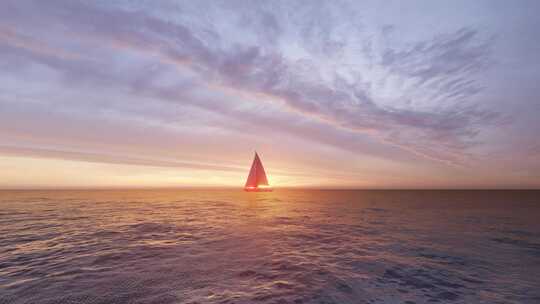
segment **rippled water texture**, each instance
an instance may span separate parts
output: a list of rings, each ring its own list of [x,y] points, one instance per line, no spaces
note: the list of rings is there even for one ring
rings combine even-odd
[[[149,190],[145,191],[114,191],[0,192],[0,303],[432,303],[540,303],[540,192],[418,191],[304,191],[280,190],[270,193],[245,193],[239,190]]]

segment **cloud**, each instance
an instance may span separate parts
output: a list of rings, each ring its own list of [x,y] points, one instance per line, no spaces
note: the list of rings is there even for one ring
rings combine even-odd
[[[0,146],[0,154],[5,155],[22,156],[31,157],[50,158],[91,162],[131,165],[188,169],[203,170],[212,170],[223,171],[244,172],[246,168],[240,167],[213,164],[208,164],[192,162],[184,162],[167,160],[147,159],[134,157],[130,157],[100,153],[55,150],[39,148],[29,148],[5,146]]]
[[[168,20],[134,9],[103,7],[94,3],[55,0],[27,2],[20,5],[13,1],[5,2],[2,16],[13,15],[3,22],[3,33],[11,33],[0,37],[1,45],[17,50],[11,54],[44,64],[65,74],[68,82],[92,82],[104,86],[113,85],[131,89],[133,93],[199,107],[238,119],[240,115],[248,118],[250,109],[239,110],[226,101],[215,98],[195,98],[193,91],[215,88],[226,89],[254,102],[269,102],[283,109],[319,121],[338,132],[366,134],[379,140],[429,158],[459,164],[471,156],[467,149],[474,145],[477,134],[485,127],[497,122],[498,114],[473,103],[471,99],[483,90],[475,78],[489,66],[492,38],[483,39],[475,29],[465,28],[412,43],[393,44],[385,38],[400,30],[396,25],[383,26],[383,40],[378,47],[367,38],[359,45],[339,33],[351,31],[359,32],[357,20],[340,22],[340,18],[351,14],[334,6],[326,19],[324,10],[315,6],[297,7],[291,23],[283,23],[283,7],[258,9],[249,4],[239,5],[239,18],[254,28],[237,26],[234,34],[226,34],[217,21],[211,24],[188,23],[176,20]],[[140,67],[128,72],[110,54],[133,52],[149,58],[157,58],[161,65],[175,65],[182,79],[167,85],[158,83]],[[395,99],[399,107],[383,100],[375,82],[366,75],[365,66],[345,65],[339,58],[348,58],[347,51],[357,49],[369,50],[374,70],[380,73],[378,79],[388,89],[403,90]],[[41,34],[84,38],[58,53],[53,46],[35,48],[49,40],[56,41],[58,37],[37,39],[21,33],[43,23],[53,23],[54,32],[35,30]],[[292,40],[304,42],[297,53],[290,51],[285,43]],[[70,57],[70,48],[84,52],[89,57]],[[236,38],[246,34],[257,34],[257,41]],[[26,20],[30,23],[16,29],[20,20]],[[249,18],[253,9],[258,12],[258,18]],[[22,9],[32,3],[33,11]],[[401,85],[391,84],[386,78],[394,80]],[[418,107],[418,102],[431,105]],[[95,51],[96,46],[106,50]]]

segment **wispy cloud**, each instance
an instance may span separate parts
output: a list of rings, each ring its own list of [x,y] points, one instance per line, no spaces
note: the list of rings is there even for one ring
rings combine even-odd
[[[0,146],[0,152],[4,155],[9,155],[23,157],[43,157],[68,160],[74,160],[90,162],[109,163],[114,164],[133,165],[157,167],[178,168],[185,169],[208,170],[242,172],[246,171],[244,167],[240,167],[212,164],[166,160],[150,159],[139,158],[122,155],[114,155],[102,153],[97,153],[70,151],[64,151],[39,148],[29,148],[5,146]]]
[[[432,39],[418,42],[404,48],[385,48],[379,55],[379,64],[389,76],[400,76],[404,81],[411,79],[420,91],[429,86],[435,103],[446,103],[445,107],[437,106],[432,110],[383,106],[379,104],[371,82],[364,78],[360,67],[354,67],[345,73],[357,75],[355,78],[345,77],[336,72],[325,75],[314,60],[318,54],[313,55],[308,52],[356,46],[330,34],[337,24],[329,23],[322,27],[314,26],[309,15],[299,26],[299,31],[309,43],[305,50],[309,54],[302,62],[288,58],[288,54],[272,46],[281,30],[274,12],[265,11],[257,21],[258,26],[265,29],[257,32],[268,44],[252,45],[248,42],[231,46],[214,45],[212,40],[221,41],[227,39],[209,26],[205,28],[190,28],[181,24],[152,17],[139,11],[111,10],[76,2],[55,1],[50,3],[37,3],[46,17],[68,24],[67,33],[73,35],[83,33],[94,40],[88,45],[96,47],[96,43],[113,48],[125,48],[157,56],[165,63],[187,65],[191,71],[208,83],[214,83],[247,93],[262,94],[268,99],[284,103],[288,108],[338,127],[375,135],[383,140],[429,156],[447,161],[458,161],[460,157],[454,157],[470,145],[481,127],[494,121],[497,114],[469,103],[467,99],[482,90],[473,77],[487,67],[489,60],[489,47],[492,39],[479,39],[476,30],[465,28],[449,34],[438,35]],[[60,53],[51,54],[48,48],[39,49],[29,48],[34,59],[70,74],[70,79],[80,77],[93,77],[98,81],[106,80],[166,99],[181,99],[178,87],[156,87],[151,79],[116,79],[114,73],[98,63],[80,61],[74,64],[58,58]],[[197,104],[212,109],[225,110],[219,103]],[[318,77],[303,75],[305,66]],[[310,8],[309,13],[317,12]],[[211,33],[205,36],[200,33]]]

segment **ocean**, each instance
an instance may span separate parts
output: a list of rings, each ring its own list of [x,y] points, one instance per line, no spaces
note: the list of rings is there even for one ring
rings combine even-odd
[[[386,303],[540,303],[540,191],[413,191],[277,190],[265,193],[246,193],[241,190],[168,190],[0,191],[0,304],[37,303]]]

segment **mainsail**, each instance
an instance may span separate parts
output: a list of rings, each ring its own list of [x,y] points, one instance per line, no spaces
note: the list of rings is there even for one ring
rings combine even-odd
[[[253,161],[249,175],[246,182],[245,187],[247,189],[256,189],[260,186],[262,185],[267,186],[268,182],[265,171],[259,157],[257,153],[255,151],[255,156]]]

